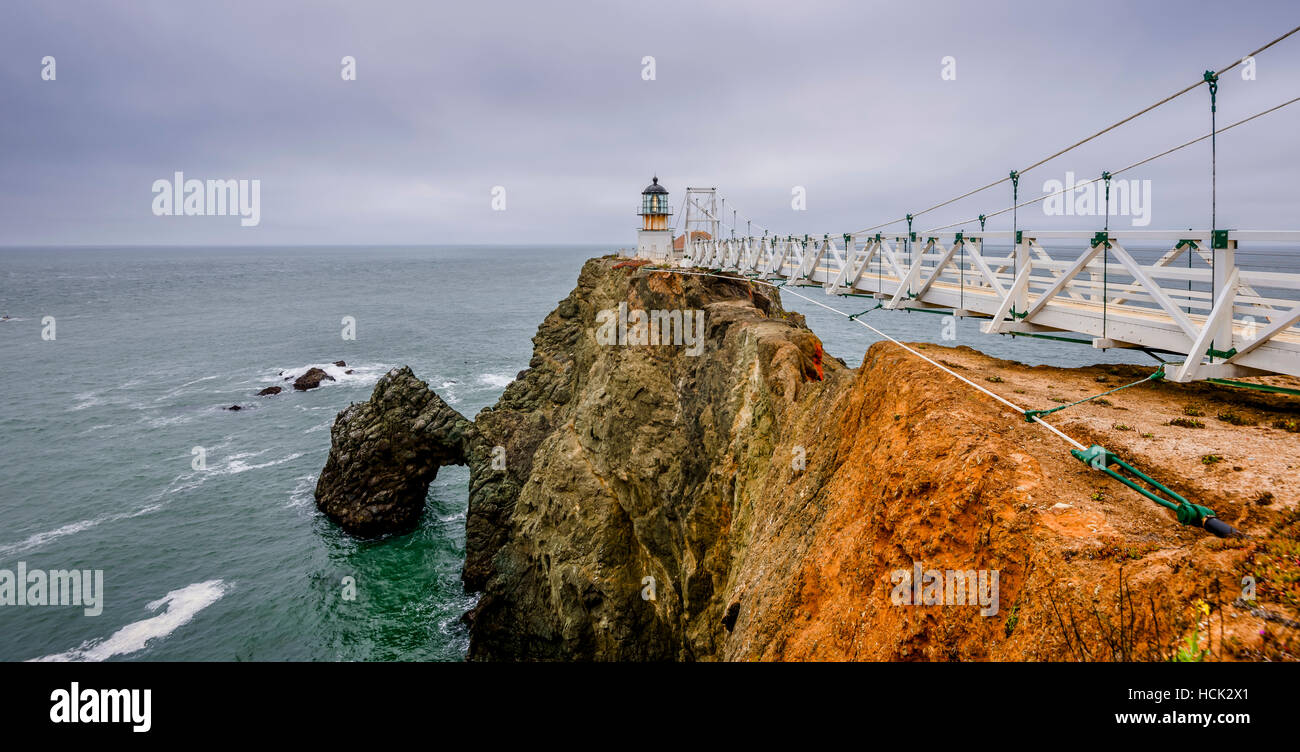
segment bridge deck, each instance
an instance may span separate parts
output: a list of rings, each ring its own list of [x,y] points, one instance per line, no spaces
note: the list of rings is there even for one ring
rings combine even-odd
[[[1073,332],[1093,337],[1094,346],[1144,348],[1187,357],[1169,376],[1177,380],[1274,374],[1300,375],[1300,273],[1280,271],[1242,271],[1236,264],[1237,237],[1228,239],[1228,248],[1213,248],[1209,232],[1113,233],[1100,242],[1094,233],[1041,233],[1036,237],[1023,237],[1008,256],[983,256],[983,240],[998,235],[929,237],[923,239],[847,236],[843,247],[826,237],[822,241],[749,239],[693,242],[681,263],[757,274],[795,284],[819,285],[829,294],[857,293],[884,299],[889,309],[935,309],[988,319],[982,330],[991,333]],[[1140,265],[1122,245],[1130,238],[1168,240],[1173,247],[1154,263]],[[1236,233],[1246,239],[1300,243],[1300,233]],[[1074,250],[1047,252],[1039,240],[1074,241]],[[1202,261],[1199,267],[1169,266],[1182,255]]]

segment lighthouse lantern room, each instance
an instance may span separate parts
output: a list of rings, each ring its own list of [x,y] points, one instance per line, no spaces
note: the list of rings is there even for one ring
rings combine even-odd
[[[657,259],[670,259],[673,255],[673,235],[668,220],[672,213],[669,203],[667,190],[659,184],[656,175],[651,184],[642,191],[642,199],[639,214],[642,218],[642,226],[638,232],[637,257]]]

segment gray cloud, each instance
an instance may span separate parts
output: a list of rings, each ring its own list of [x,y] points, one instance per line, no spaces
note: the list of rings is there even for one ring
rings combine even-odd
[[[1,32],[0,243],[357,243],[634,242],[636,194],[656,171],[678,201],[685,184],[712,184],[760,225],[780,233],[849,232],[926,206],[997,178],[1154,101],[1295,25],[1291,6],[1279,0],[1240,10],[1209,3],[739,3],[661,2],[523,3],[493,3],[30,3],[11,8]],[[1283,229],[1292,226],[1300,104],[1220,138],[1220,226]],[[1207,94],[1198,90],[1024,177],[1029,196],[1067,170],[1091,178],[1208,131]],[[244,230],[232,217],[153,217],[150,184],[179,170],[198,178],[254,178],[262,180],[262,225]],[[1153,181],[1153,228],[1208,226],[1208,145],[1198,145],[1134,174]],[[1260,55],[1255,82],[1230,73],[1221,87],[1221,124],[1294,97],[1300,58],[1299,35]],[[925,217],[920,229],[1007,206],[1011,195],[1000,187]],[[1092,228],[1092,218],[1050,218],[1028,209],[1021,225]],[[792,212],[789,193],[796,184],[807,188],[808,212]],[[58,81],[40,80],[40,59],[57,57]],[[357,58],[358,81],[339,79],[342,56]],[[508,211],[491,211],[491,187],[507,188]],[[957,58],[957,81],[940,80],[940,58]],[[656,57],[657,81],[640,79],[644,55]]]

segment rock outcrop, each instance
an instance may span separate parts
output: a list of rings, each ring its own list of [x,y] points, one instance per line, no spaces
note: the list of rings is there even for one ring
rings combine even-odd
[[[313,367],[293,381],[293,387],[295,390],[304,391],[319,387],[323,381],[335,381],[335,379],[322,369],[317,367]]]
[[[318,508],[352,534],[368,537],[407,530],[415,525],[423,509],[428,489],[440,466],[465,463],[467,446],[473,434],[473,425],[405,368],[392,370],[379,380],[369,401],[351,405],[339,414],[331,430],[331,452],[318,480],[315,496]]]
[[[281,393],[282,388],[278,386],[270,386],[272,387],[267,387],[259,391],[256,396],[272,396]]]

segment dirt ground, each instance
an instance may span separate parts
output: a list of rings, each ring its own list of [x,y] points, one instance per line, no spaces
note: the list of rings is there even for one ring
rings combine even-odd
[[[1196,504],[1206,506],[1246,535],[1239,539],[1220,539],[1178,524],[1171,512],[1074,458],[1063,440],[1042,428],[1024,436],[1026,450],[1041,466],[1042,485],[1026,495],[1042,540],[1054,539],[1065,561],[1078,565],[1070,584],[1078,586],[1116,578],[1110,567],[1098,571],[1091,562],[1129,562],[1130,587],[1166,587],[1175,599],[1191,605],[1189,625],[1197,646],[1182,652],[1210,651],[1206,659],[1297,659],[1297,583],[1300,579],[1300,525],[1300,398],[1208,383],[1180,384],[1157,379],[1043,417],[1084,445],[1100,444]],[[1156,367],[1104,365],[1073,369],[1026,365],[990,357],[970,348],[914,344],[916,348],[1013,403],[1030,409],[1050,409],[1148,377]],[[1250,381],[1300,389],[1300,378],[1271,377]],[[1189,568],[1203,570],[1191,586],[1167,574]],[[1252,594],[1241,579],[1254,578],[1254,601],[1244,597]]]

